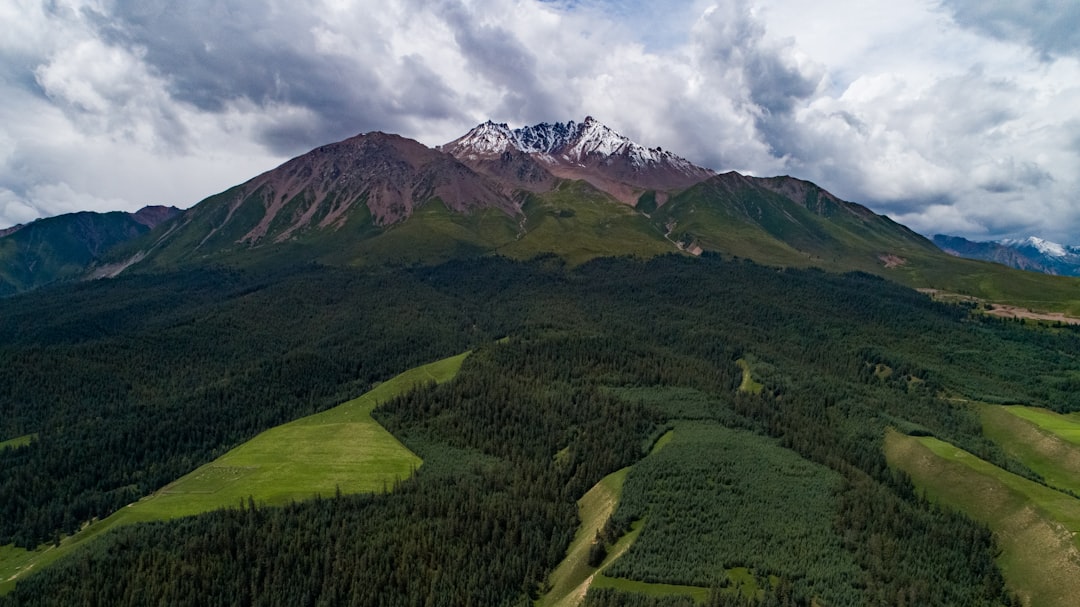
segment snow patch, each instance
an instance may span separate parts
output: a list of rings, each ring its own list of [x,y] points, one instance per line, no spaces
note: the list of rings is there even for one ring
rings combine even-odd
[[[1007,239],[999,241],[1000,244],[1016,248],[1025,247],[1030,247],[1034,248],[1043,254],[1052,257],[1065,257],[1069,252],[1066,247],[1058,243],[1045,240],[1038,237],[1032,236],[1025,239]]]
[[[512,129],[505,123],[486,122],[474,128],[458,140],[443,147],[444,151],[451,151],[459,157],[472,158],[502,154],[508,151],[518,151],[533,154],[544,160],[560,158],[572,164],[584,165],[587,159],[595,157],[608,158],[616,156],[623,156],[635,167],[649,167],[664,165],[689,174],[700,172],[699,168],[683,158],[659,148],[647,148],[636,143],[589,116],[581,123],[573,121],[540,124]]]

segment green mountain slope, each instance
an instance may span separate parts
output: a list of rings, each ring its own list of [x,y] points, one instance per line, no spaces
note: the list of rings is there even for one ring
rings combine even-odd
[[[818,267],[833,271],[863,271],[876,274],[912,287],[937,289],[1033,308],[1080,314],[1080,280],[1020,271],[994,263],[956,258],[941,251],[932,242],[902,225],[857,204],[842,201],[814,184],[789,177],[756,178],[728,172],[698,184],[677,195],[651,215],[668,233],[669,237],[690,251],[712,251],[777,266]]]
[[[862,206],[839,199],[813,183],[786,176],[758,178],[731,172],[714,176],[682,190],[646,191],[635,206],[624,204],[626,191],[618,183],[605,190],[585,174],[578,180],[547,179],[541,192],[515,188],[525,186],[478,172],[450,155],[394,135],[371,133],[321,147],[191,207],[179,220],[114,249],[102,262],[117,271],[152,272],[209,265],[277,267],[298,262],[350,266],[433,264],[449,260],[496,254],[522,259],[544,254],[557,254],[573,265],[606,255],[648,257],[681,249],[695,254],[711,251],[777,266],[870,272],[915,288],[932,288],[1025,307],[1080,315],[1080,280],[1031,274],[991,263],[955,258],[909,229]]]
[[[113,247],[146,233],[154,226],[178,213],[177,209],[170,207],[148,207],[136,213],[114,212],[105,213],[85,212],[66,214],[44,219],[8,230],[6,235],[0,237],[0,296],[13,294],[84,274],[87,268]]]

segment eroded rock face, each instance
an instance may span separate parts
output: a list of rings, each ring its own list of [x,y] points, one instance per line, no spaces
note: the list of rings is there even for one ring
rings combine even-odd
[[[262,207],[261,217],[244,233],[239,242],[252,244],[268,239],[278,243],[305,229],[334,229],[343,225],[351,213],[365,207],[376,225],[386,226],[407,218],[421,205],[436,197],[452,211],[467,212],[479,208],[497,208],[509,214],[517,213],[516,203],[495,184],[446,154],[400,136],[373,132],[317,148],[243,184],[232,194],[227,221],[234,219],[240,206],[256,203]]]

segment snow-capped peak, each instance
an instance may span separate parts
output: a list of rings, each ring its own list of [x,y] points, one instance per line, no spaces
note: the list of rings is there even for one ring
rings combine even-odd
[[[473,128],[463,137],[440,148],[452,153],[456,156],[462,153],[466,156],[474,159],[480,156],[498,155],[510,150],[518,149],[519,146],[513,131],[504,123],[495,123],[490,120]]]
[[[1025,239],[1006,239],[999,242],[1002,244],[1014,247],[1031,247],[1039,251],[1041,254],[1052,257],[1065,257],[1069,252],[1066,247],[1056,242],[1048,241],[1038,237],[1032,236]]]
[[[508,151],[518,151],[537,155],[549,161],[583,165],[590,159],[624,156],[633,166],[641,167],[665,165],[687,173],[707,172],[682,158],[658,148],[647,148],[634,142],[588,115],[582,122],[544,123],[513,129],[504,123],[485,122],[474,128],[461,138],[440,148],[457,156],[473,159],[480,157],[498,155]]]

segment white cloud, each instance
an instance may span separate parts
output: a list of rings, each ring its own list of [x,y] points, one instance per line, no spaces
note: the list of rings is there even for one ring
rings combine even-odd
[[[54,214],[81,203],[97,211],[162,203],[187,206],[314,146],[369,130],[396,132],[435,146],[488,118],[519,124],[594,116],[646,145],[660,145],[714,169],[801,176],[924,231],[996,236],[1038,235],[1080,243],[1077,206],[1080,162],[1080,70],[1073,37],[1043,15],[1004,29],[1010,7],[960,1],[823,0],[812,4],[794,0],[688,0],[666,4],[619,0],[459,0],[390,2],[336,0],[263,6],[250,0],[58,0],[48,3],[14,0],[0,4],[0,20],[9,25],[0,48],[0,224],[25,221],[31,213]]]

